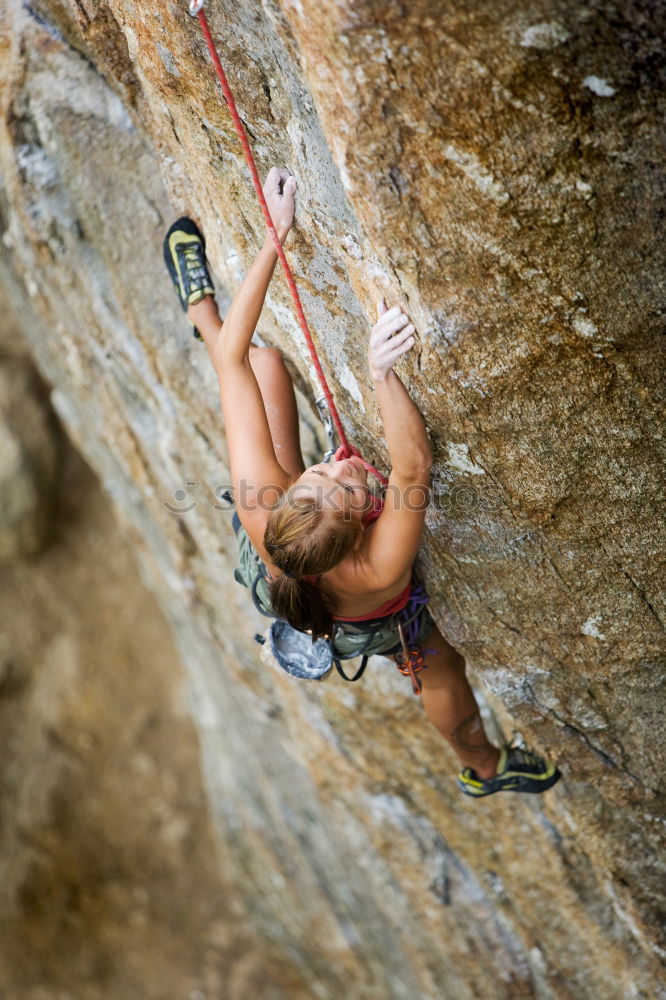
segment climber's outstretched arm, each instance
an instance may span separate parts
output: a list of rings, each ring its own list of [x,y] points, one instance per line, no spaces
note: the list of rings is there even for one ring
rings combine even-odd
[[[230,362],[239,362],[248,356],[250,343],[263,307],[266,293],[272,277],[277,259],[277,252],[271,238],[268,234],[264,243],[234,299],[226,317],[215,347],[216,359],[218,368]],[[282,244],[288,233],[277,230]]]
[[[275,452],[261,391],[249,360],[250,342],[260,315],[277,259],[277,253],[271,237],[267,235],[264,244],[234,299],[219,335],[215,347],[220,394],[229,453],[231,477],[240,517],[246,527],[256,518],[265,517],[265,511],[277,498],[276,492],[287,488],[290,478],[278,462]],[[286,169],[273,167],[269,173],[264,186],[264,195],[281,243],[285,240],[293,221],[295,181]]]
[[[247,357],[251,339],[260,316],[277,260],[277,252],[271,236],[267,233],[262,247],[233,301],[216,344],[217,360],[220,366],[229,361],[238,362]],[[295,180],[286,168],[272,167],[262,190],[281,245],[285,241],[293,222]]]
[[[276,456],[262,396],[249,359],[250,343],[277,257],[273,243],[267,239],[235,299],[231,310],[225,319],[215,347],[220,396],[229,453],[231,479],[241,518],[241,508],[256,507],[258,491],[269,484],[281,486],[286,478]],[[273,496],[268,500],[274,502],[277,497]]]

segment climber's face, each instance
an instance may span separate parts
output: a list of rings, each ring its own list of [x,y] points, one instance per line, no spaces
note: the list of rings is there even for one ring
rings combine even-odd
[[[361,519],[370,507],[369,490],[367,483],[367,473],[360,459],[354,457],[330,463],[320,463],[309,468],[301,475],[294,485],[298,488],[298,495],[320,498],[324,506],[347,512]]]

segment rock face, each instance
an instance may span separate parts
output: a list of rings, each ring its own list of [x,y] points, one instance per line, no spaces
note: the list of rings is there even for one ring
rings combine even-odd
[[[54,480],[58,457],[58,445],[57,438],[44,412],[31,369],[18,359],[10,359],[0,369],[0,565],[11,563],[15,560],[38,553],[48,538]]]
[[[209,19],[263,176],[273,163],[288,165],[298,180],[297,220],[286,247],[350,438],[375,465],[387,461],[365,365],[366,338],[378,296],[407,307],[419,330],[418,356],[399,368],[430,427],[436,464],[421,561],[440,628],[465,655],[496,735],[517,732],[558,761],[564,780],[543,799],[462,800],[451,777],[455,763],[392,663],[376,658],[360,683],[297,684],[266,669],[250,636],[262,625],[230,573],[236,556],[227,512],[215,505],[227,471],[215,375],[178,309],[159,257],[162,234],[173,217],[186,211],[200,220],[223,297],[234,292],[262,239],[262,217],[198,27],[181,4],[140,5],[130,0],[40,0],[23,10],[11,4],[2,15],[2,224],[8,287],[21,305],[25,331],[59,414],[102,480],[180,643],[205,756],[207,789],[219,825],[221,858],[236,877],[259,931],[296,966],[308,968],[316,997],[514,999],[657,997],[658,987],[661,822],[663,818],[663,596],[660,592],[660,377],[658,339],[663,323],[664,236],[660,209],[664,83],[662,6],[650,3],[394,3],[275,0],[210,4]],[[316,386],[284,282],[276,274],[258,329],[266,342],[280,346],[299,373],[304,424],[312,427]],[[305,460],[320,457],[313,437]]]
[[[242,1000],[252,995],[274,1000],[305,998],[288,966],[285,991],[280,986],[282,964],[248,929],[242,904],[226,881],[217,858],[216,839],[198,769],[198,737],[190,715],[184,675],[166,623],[145,587],[94,475],[60,432],[59,462],[49,543],[43,551],[0,568],[0,802],[0,926],[1,930],[0,995],[4,1000],[108,1000],[206,996]]]

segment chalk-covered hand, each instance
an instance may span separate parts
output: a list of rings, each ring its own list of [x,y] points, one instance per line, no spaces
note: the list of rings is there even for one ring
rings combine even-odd
[[[264,196],[274,225],[281,241],[285,239],[293,223],[294,215],[294,196],[296,188],[296,182],[294,177],[286,167],[271,167],[263,187]]]
[[[372,381],[382,381],[391,370],[398,359],[414,345],[414,327],[409,318],[398,306],[388,309],[383,299],[378,304],[378,320],[372,328],[368,349],[368,362]]]

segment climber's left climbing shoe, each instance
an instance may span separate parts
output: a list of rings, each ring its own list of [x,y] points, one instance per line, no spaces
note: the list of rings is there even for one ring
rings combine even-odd
[[[465,794],[475,797],[482,797],[501,791],[513,791],[527,793],[540,793],[552,787],[562,775],[554,764],[545,760],[535,753],[516,746],[505,746],[501,748],[496,775],[482,780],[472,768],[465,768],[457,777],[457,785]]]
[[[184,312],[189,306],[195,304],[208,295],[214,295],[214,287],[208,268],[205,252],[205,240],[199,229],[193,221],[186,217],[181,217],[169,229],[164,239],[163,248],[165,263],[177,292]],[[193,327],[195,337],[203,339],[197,328]]]

